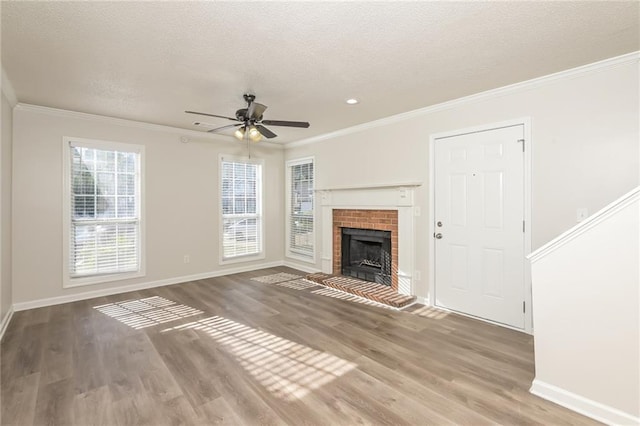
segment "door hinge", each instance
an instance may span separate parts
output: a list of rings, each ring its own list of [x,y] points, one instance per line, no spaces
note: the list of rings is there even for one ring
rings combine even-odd
[[[525,302],[524,300],[522,304],[523,312],[524,313],[526,312],[525,307]]]
[[[522,152],[525,152],[525,139],[520,139],[516,142],[522,143]]]
[[[525,222],[523,219],[522,226],[522,231],[524,234],[525,230]]]

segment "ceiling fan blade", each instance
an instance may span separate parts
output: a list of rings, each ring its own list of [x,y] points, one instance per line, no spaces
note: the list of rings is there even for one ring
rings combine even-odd
[[[255,126],[261,134],[265,137],[270,139],[278,136],[265,127],[259,124],[255,125]]]
[[[242,123],[240,123],[236,124],[228,125],[212,129],[206,131],[209,133],[215,133],[222,130],[229,128],[238,127],[242,125]]]
[[[263,120],[261,123],[263,124],[277,126],[294,127],[303,128],[307,128],[311,125],[307,122],[290,121],[272,120]]]
[[[248,107],[247,118],[252,119],[258,120],[262,116],[264,112],[267,108],[268,107],[264,105],[259,103],[253,102],[251,102]]]
[[[239,121],[235,118],[232,118],[230,117],[212,114],[199,112],[193,111],[185,111],[185,113],[188,113],[193,114],[206,116],[213,117],[221,118],[230,120],[235,121]]]

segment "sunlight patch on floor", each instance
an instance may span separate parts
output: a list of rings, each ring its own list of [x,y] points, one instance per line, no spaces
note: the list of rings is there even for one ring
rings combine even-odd
[[[185,305],[177,304],[177,303],[159,296],[158,296],[107,304],[93,307],[98,311],[127,325],[135,329],[140,329],[198,315],[204,312]]]
[[[164,330],[162,332],[190,329],[204,332],[218,342],[234,356],[242,367],[275,396],[284,400],[291,401],[302,398],[314,390],[330,382],[357,367],[357,365],[327,353],[309,347],[219,316],[215,316]]]
[[[424,306],[410,311],[411,315],[412,314],[433,319],[441,319],[446,317],[450,314],[448,312],[432,307]]]
[[[279,286],[293,289],[298,290],[308,290],[308,289],[320,287],[321,286],[309,280],[303,279],[297,279],[297,280],[281,282],[279,283],[275,283],[275,285]]]
[[[263,283],[272,284],[299,279],[303,276],[283,272],[279,273],[262,276],[251,278],[251,280]]]
[[[315,294],[334,298],[347,301],[359,303],[372,306],[380,307],[382,308],[396,310],[396,309],[384,304],[379,303],[368,299],[337,290],[330,288],[324,287],[317,290],[311,291],[311,293]]]

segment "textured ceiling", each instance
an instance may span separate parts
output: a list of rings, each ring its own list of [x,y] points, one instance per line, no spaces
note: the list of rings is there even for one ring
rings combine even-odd
[[[2,2],[2,63],[20,102],[193,129],[193,121],[204,121],[220,127],[230,122],[213,118],[205,120],[182,112],[187,109],[233,116],[235,110],[243,106],[242,93],[254,92],[259,102],[269,106],[264,119],[310,121],[310,129],[270,128],[281,136],[272,141],[285,143],[313,136],[638,50],[639,46],[639,2],[617,2],[211,2]],[[360,104],[348,107],[343,100],[358,97]]]

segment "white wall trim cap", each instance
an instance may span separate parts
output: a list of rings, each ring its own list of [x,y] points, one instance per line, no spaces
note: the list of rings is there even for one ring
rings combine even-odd
[[[370,129],[388,125],[428,114],[453,108],[462,105],[489,99],[520,91],[530,90],[530,89],[552,83],[558,80],[572,78],[588,73],[600,71],[607,68],[624,65],[640,60],[640,51],[630,53],[589,64],[505,86],[437,104],[395,115],[328,133],[284,144],[285,149],[312,144],[342,136],[360,132]]]
[[[555,403],[596,420],[607,424],[622,425],[640,424],[640,417],[635,417],[629,414],[614,408],[589,399],[579,395],[541,381],[535,378],[529,392],[535,395]]]
[[[14,310],[13,306],[9,308],[9,309],[0,323],[0,342],[1,342],[5,332],[12,318],[14,311]]]
[[[190,142],[189,137],[210,140],[219,142],[238,143],[235,138],[227,138],[221,135],[164,125],[150,123],[88,113],[22,103],[18,103],[14,108],[19,111],[25,111],[57,116],[87,120],[105,123],[126,127],[143,129],[181,135],[178,141],[185,143]],[[266,141],[261,141],[260,144],[270,148],[283,149],[283,145]]]
[[[0,80],[2,94],[4,93],[11,106],[14,107],[18,104],[17,96],[16,96],[14,88],[5,71],[3,67],[1,70],[1,82]]]
[[[13,311],[19,311],[55,305],[123,293],[164,286],[217,277],[244,272],[276,267],[283,266],[282,260],[273,262],[249,265],[233,268],[227,268],[215,271],[154,281],[85,292],[49,298],[39,299],[23,302],[13,303]]]
[[[527,256],[532,264],[538,261],[599,224],[640,199],[640,185],[600,210],[582,222],[571,228]]]

